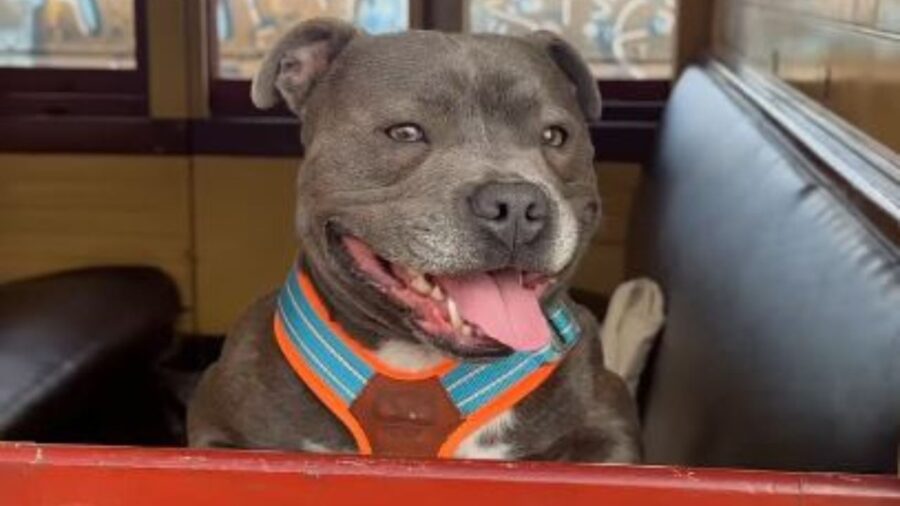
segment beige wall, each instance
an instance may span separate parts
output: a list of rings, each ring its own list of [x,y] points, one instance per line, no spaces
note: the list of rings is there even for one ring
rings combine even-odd
[[[726,57],[735,58],[756,68],[776,74],[895,151],[900,151],[900,0],[717,0],[713,42],[716,52]]]
[[[299,161],[290,159],[200,157],[195,160],[195,173],[197,260],[197,322],[199,331],[211,333],[222,332],[233,322],[238,313],[256,298],[278,287],[283,281],[297,248],[293,233],[294,178]]]
[[[597,293],[609,295],[623,279],[625,272],[625,241],[630,219],[633,199],[640,180],[641,170],[640,166],[635,164],[622,164],[606,163],[597,165],[598,183],[602,200],[603,218],[600,229],[592,242],[589,250],[574,280],[574,286]]]
[[[104,264],[146,264],[159,266],[169,272],[176,281],[188,306],[183,325],[192,327],[193,273],[191,255],[189,165],[186,158],[139,156],[0,155],[0,282],[47,272],[76,267]]]
[[[299,161],[285,158],[45,155],[0,155],[0,281],[74,267],[109,264],[144,264],[158,266],[174,276],[187,308],[181,328],[206,334],[225,332],[241,310],[255,298],[279,286],[297,250],[292,231],[294,177]],[[604,204],[604,226],[593,243],[576,280],[577,287],[608,294],[624,274],[624,239],[633,192],[639,176],[638,166],[609,164],[597,167]]]

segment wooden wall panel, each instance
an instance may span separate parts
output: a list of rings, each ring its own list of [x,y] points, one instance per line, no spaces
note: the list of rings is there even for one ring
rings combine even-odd
[[[192,55],[186,35],[188,31],[187,27],[188,11],[180,0],[149,0],[147,4],[148,81],[151,115],[155,118],[168,118],[177,119],[189,117],[191,109],[191,87],[188,73]]]
[[[639,184],[641,175],[641,166],[634,164],[622,164],[604,163],[597,166],[598,183],[602,200],[603,218],[601,226],[581,264],[572,284],[578,288],[605,295],[610,295],[617,285],[624,281],[625,269],[625,241],[631,215],[633,199]]]
[[[0,156],[0,282],[75,267],[109,264],[143,264],[157,266],[168,272],[177,282],[185,305],[190,306],[193,298],[190,250],[188,162],[186,158],[168,157],[36,155],[4,155]],[[184,324],[190,329],[190,310]]]
[[[774,74],[790,83],[834,112],[895,151],[900,151],[900,0],[717,0],[714,44],[716,53],[729,60],[741,62]]]
[[[679,0],[678,5],[677,24],[675,50],[675,75],[679,75],[685,67],[705,56],[710,45],[712,28],[712,18],[715,0]]]
[[[196,208],[195,219],[197,258],[197,330],[202,333],[212,334],[225,332],[241,312],[255,299],[278,287],[282,282],[298,249],[293,232],[294,180],[299,164],[297,160],[282,158],[264,159],[208,156],[194,158]]]

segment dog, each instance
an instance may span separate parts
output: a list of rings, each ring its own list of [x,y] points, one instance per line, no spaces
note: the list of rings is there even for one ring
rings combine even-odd
[[[188,410],[188,444],[200,447],[253,448],[392,456],[633,463],[641,458],[637,409],[621,378],[605,368],[597,320],[568,297],[567,285],[601,218],[588,122],[600,117],[601,98],[586,64],[572,46],[548,31],[518,37],[417,31],[372,37],[337,19],[314,19],[295,26],[269,51],[251,85],[254,105],[268,109],[282,101],[302,120],[301,139],[306,154],[298,176],[295,224],[302,254],[282,290],[253,303],[229,334],[220,359],[204,374]]]

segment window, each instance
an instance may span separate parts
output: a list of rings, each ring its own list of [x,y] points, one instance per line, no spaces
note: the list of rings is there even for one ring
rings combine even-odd
[[[227,79],[250,79],[266,51],[283,32],[302,20],[320,16],[326,16],[352,21],[369,33],[385,33],[406,30],[409,25],[409,0],[219,0],[216,6],[215,16],[219,55],[217,76]]]
[[[454,1],[442,6],[430,5],[427,1],[423,7],[439,14],[452,3],[465,10],[464,23],[468,31],[510,34],[522,34],[537,29],[547,29],[559,33],[578,47],[589,61],[598,78],[661,79],[670,78],[677,0],[469,0],[465,2]],[[266,50],[281,33],[299,21],[317,16],[329,16],[352,21],[370,33],[384,33],[404,30],[410,26],[410,0],[218,0],[215,15],[219,51],[218,76],[227,79],[249,79]]]
[[[672,43],[676,12],[676,0],[469,0],[467,17],[468,29],[473,32],[487,32],[507,34],[522,34],[538,29],[546,29],[559,33],[578,48],[590,63],[595,75],[601,78],[661,79],[671,77]]]
[[[135,52],[135,7],[133,2],[118,0],[0,0],[0,67],[24,67],[132,70],[137,66]]]
[[[618,104],[614,100],[633,102],[659,102],[666,96],[672,72],[675,20],[678,0],[212,0],[210,19],[215,28],[211,34],[213,77],[210,94],[211,110],[217,116],[251,116],[290,115],[285,108],[259,112],[249,101],[249,82],[264,55],[282,33],[300,21],[318,16],[329,16],[351,21],[370,33],[386,33],[405,30],[411,27],[452,31],[486,32],[515,35],[544,28],[559,33],[577,47],[587,59],[607,100],[607,118],[657,119],[657,103],[649,107]],[[628,105],[627,109],[612,110],[620,105]]]
[[[0,115],[13,116],[75,115],[80,116],[144,116],[148,108],[144,45],[141,40],[145,24],[146,0],[0,0]]]

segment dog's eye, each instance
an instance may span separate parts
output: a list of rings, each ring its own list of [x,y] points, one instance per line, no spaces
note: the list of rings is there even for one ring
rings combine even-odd
[[[423,141],[425,137],[422,128],[415,124],[409,123],[405,123],[392,126],[386,130],[386,134],[393,140],[398,142],[411,143]]]
[[[558,126],[551,126],[544,129],[542,133],[542,143],[547,146],[554,147],[560,147],[565,143],[568,137],[566,130]]]

